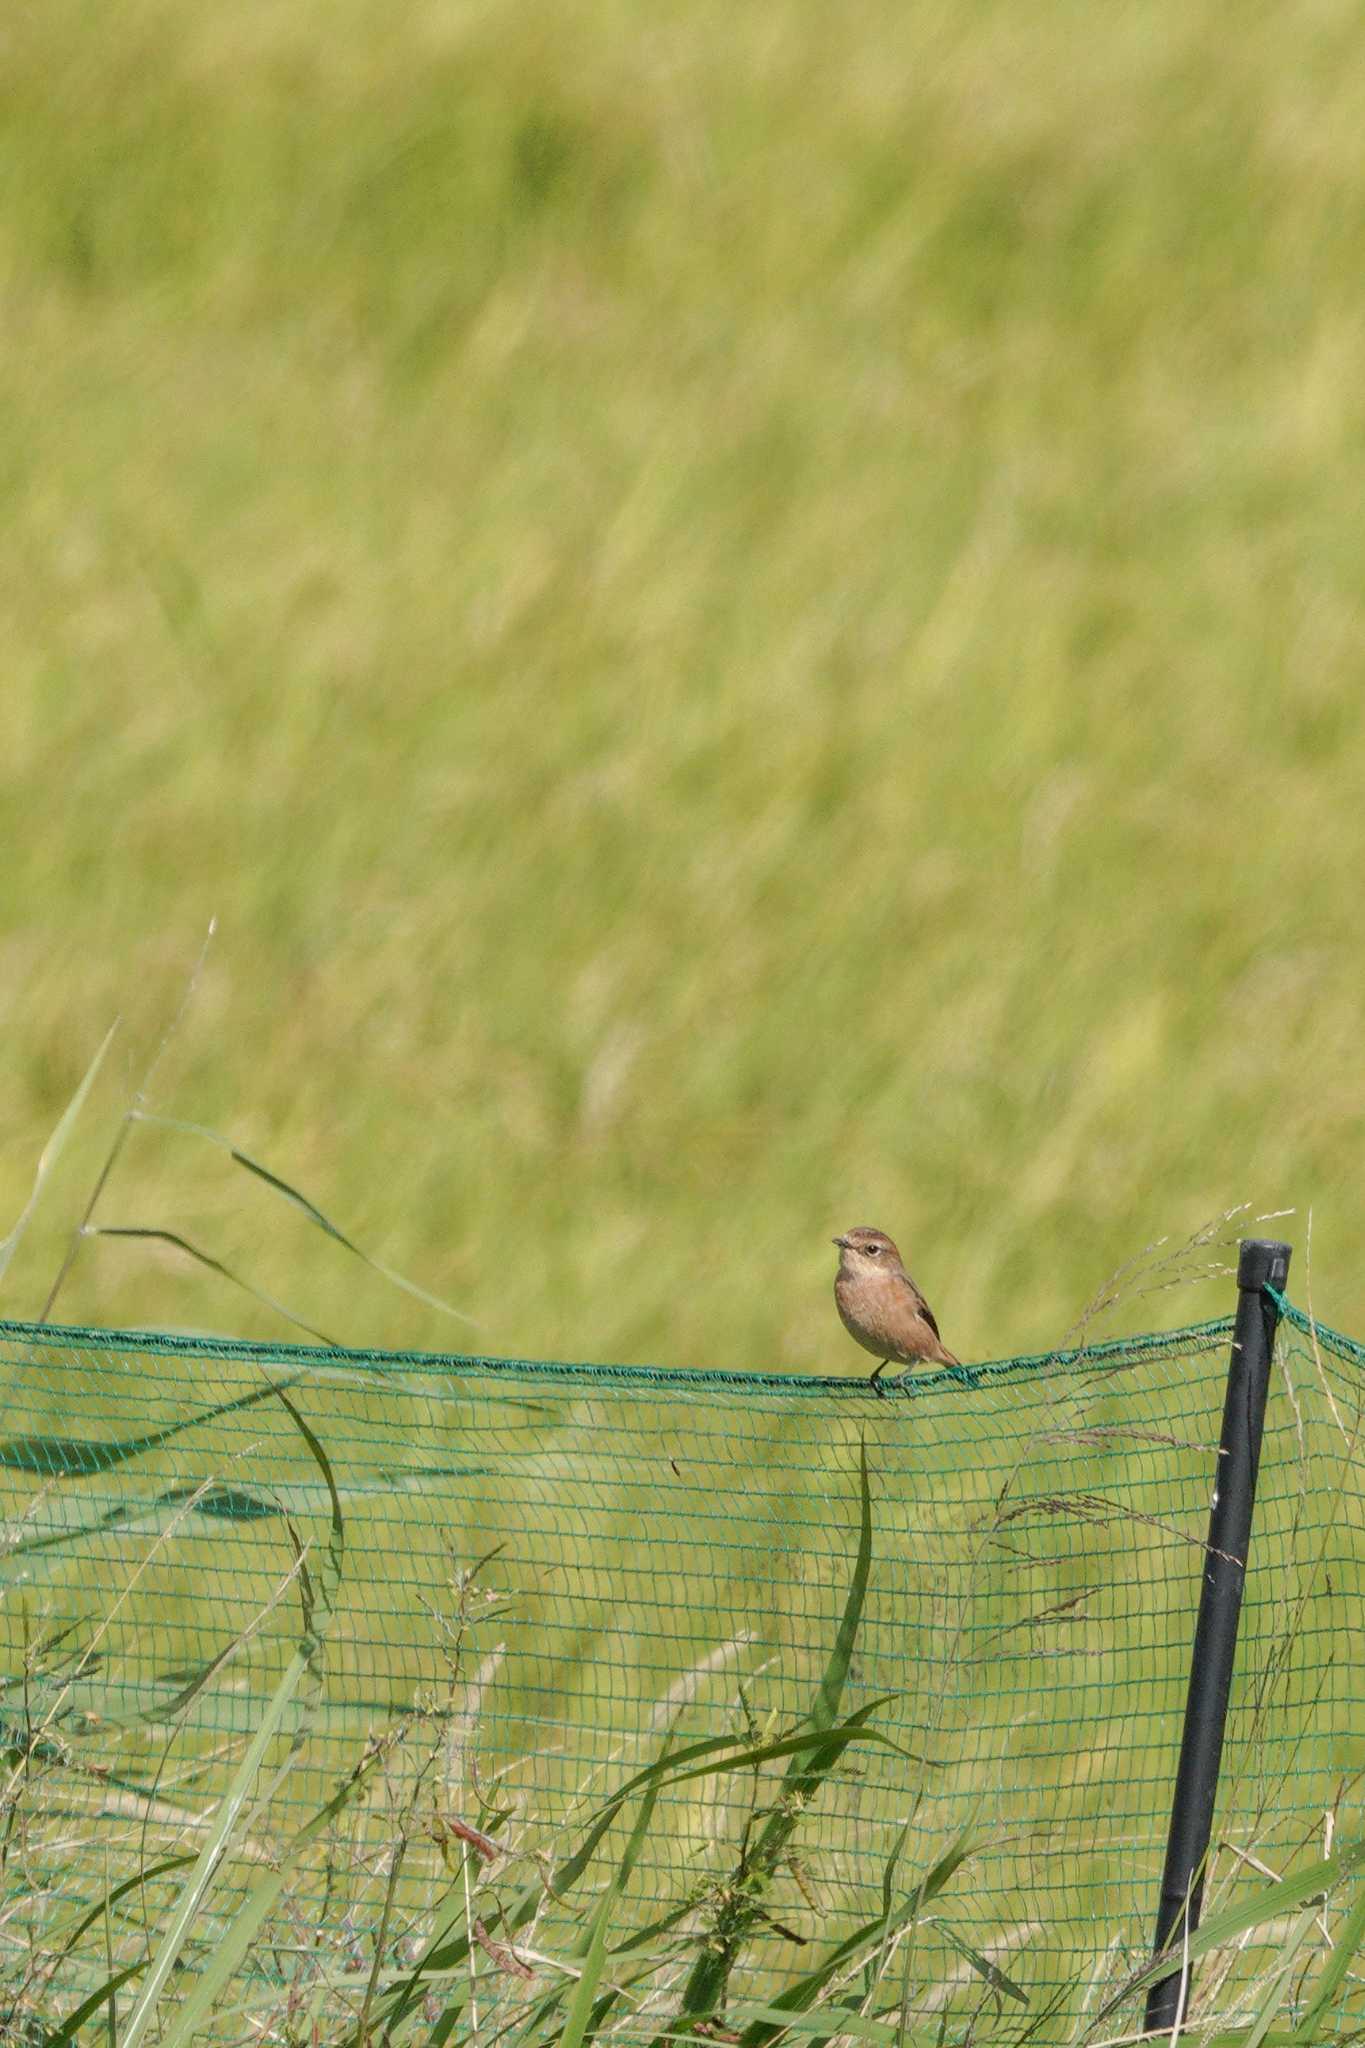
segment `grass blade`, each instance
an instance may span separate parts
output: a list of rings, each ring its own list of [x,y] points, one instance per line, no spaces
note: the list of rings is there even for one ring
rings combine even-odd
[[[471,1327],[479,1327],[475,1320],[367,1253],[328,1218],[322,1210],[295,1186],[245,1153],[217,1131],[195,1123],[137,1112],[138,1120],[184,1134],[197,1136],[226,1152],[233,1162],[300,1210],[321,1231],[382,1278],[424,1304]]]
[[[860,1927],[835,1946],[815,1968],[785,1988],[770,2005],[767,2019],[750,2014],[747,2007],[741,2048],[763,2048],[781,2028],[773,2023],[772,2014],[782,2014],[781,2026],[811,2006],[833,1976],[865,1950],[885,1950],[889,1943],[904,1927],[914,1924],[931,1898],[941,1891],[966,1858],[981,1846],[980,1838],[964,1830],[899,1907],[893,1910],[886,1902],[879,1918]],[[1027,2004],[1024,1993],[1000,1972],[1003,1983],[1009,1985],[1009,1995]],[[984,1958],[979,1958],[989,1972],[996,1968]]]
[[[129,1877],[111,1887],[94,1907],[83,1907],[47,1931],[46,1942],[52,1948],[60,1947],[61,1956],[69,1955],[85,1932],[108,1912],[109,1908],[131,1892],[176,1869],[183,1868],[194,1861],[193,1853],[182,1853],[167,1858],[144,1869],[140,1868]]]
[[[1318,1899],[1346,1878],[1365,1868],[1365,1838],[1327,1859],[1314,1862],[1299,1873],[1266,1886],[1250,1900],[1209,1917],[1190,1938],[1187,1953],[1191,1962],[1258,1926]],[[1096,2016],[1101,2019],[1108,2017],[1133,1994],[1170,1975],[1186,1950],[1168,1951],[1128,1979]]]
[[[1316,2037],[1318,2030],[1365,1938],[1365,1886],[1338,1932],[1335,1945],[1319,1976],[1311,2003],[1293,2037],[1296,2042],[1311,2043]]]
[[[587,2032],[595,1995],[605,1962],[608,1924],[619,1896],[619,1885],[615,1881],[604,1894],[590,1921],[587,1949],[581,1973],[574,1984],[558,2048],[581,2048]]]
[[[777,2031],[815,2042],[846,2035],[874,2043],[877,2048],[898,2048],[902,2038],[899,2028],[842,2007],[834,2008],[812,2015],[791,2011],[774,2004],[746,2004],[733,2015],[734,2021],[744,2026],[766,2023]],[[925,2037],[907,2034],[903,2040],[912,2045]]]
[[[69,2044],[74,2043],[87,2020],[97,2016],[115,1994],[145,1966],[140,1960],[123,1968],[87,1997],[59,2028],[43,2037],[42,2048],[69,2048]]]
[[[472,1938],[468,1930],[455,1932],[461,1921],[467,1921],[463,1896],[458,1890],[449,1894],[438,1915],[425,1949],[402,1983],[392,1987],[378,2005],[376,2017],[392,2029],[422,1995],[427,1976],[459,1968],[467,1959]],[[600,1840],[614,1821],[626,1796],[624,1792],[615,1798],[594,1818],[577,1850],[554,1874],[553,1891],[562,1900],[587,1867]],[[508,1908],[493,1907],[486,1915],[486,1930],[516,1933],[536,1918],[545,1894],[545,1885],[537,1880],[527,1885]],[[348,2048],[365,2048],[358,2035],[348,2036]]]
[[[4,1276],[37,1206],[44,1184],[56,1164],[79,1117],[112,1041],[119,1027],[117,1018],[106,1034],[77,1089],[52,1132],[40,1156],[29,1196],[14,1226],[0,1242],[0,1282]]]
[[[641,1807],[614,1878],[594,1912],[586,1938],[583,1968],[570,1999],[559,2048],[581,2048],[591,2036],[594,2000],[605,1962],[607,1933],[611,1917],[624,1892],[646,1836],[666,1770],[668,1743],[656,1766],[657,1774],[647,1788]]]
[[[275,1396],[298,1381],[297,1373],[281,1381],[271,1381],[246,1394],[203,1408],[156,1432],[129,1439],[106,1441],[34,1434],[12,1438],[0,1444],[0,1467],[55,1477],[86,1477],[106,1472],[127,1461],[163,1446],[181,1434]],[[17,1555],[22,1547],[40,1548],[48,1539],[33,1539],[25,1546],[11,1545],[6,1554]]]
[[[841,1725],[837,1717],[863,1611],[873,1555],[870,1483],[865,1442],[860,1448],[860,1531],[854,1569],[832,1648],[807,1717],[812,1737],[802,1753],[793,1753],[782,1781],[782,1791],[752,1848],[743,1848],[734,1880],[722,1890],[713,1928],[696,1959],[683,1990],[677,2025],[684,2029],[703,2016],[723,2010],[728,1982],[737,1958],[761,1918],[763,1898],[805,1813],[847,1746],[850,1726],[884,1702],[874,1702]]]
[[[861,1619],[872,1562],[872,1532],[871,1499],[865,1440],[860,1446],[860,1533],[854,1571],[834,1644],[810,1714],[811,1725],[820,1731],[830,1730],[836,1719]]]
[[[1022,2005],[1028,2005],[1027,1995],[1011,1978],[986,1956],[966,1942],[949,1926],[939,1923],[936,1930],[992,1989]]]
[[[1263,2048],[1298,1960],[1303,1944],[1312,1933],[1317,1923],[1317,1908],[1311,1907],[1300,1916],[1299,1922],[1283,1944],[1259,1999],[1246,2040],[1246,2048]]]
[[[85,1234],[90,1237],[159,1241],[168,1244],[247,1294],[326,1346],[338,1349],[335,1340],[297,1316],[276,1298],[251,1284],[223,1262],[202,1250],[180,1234],[166,1229],[151,1227],[89,1225]]]
[[[708,1738],[671,1750],[628,1779],[589,1820],[579,1845],[553,1875],[552,1891],[562,1903],[587,1870],[595,1851],[630,1796],[642,1790],[647,1792],[810,1750],[816,1746],[834,1744],[839,1755],[851,1741],[885,1740],[862,1724],[886,1702],[878,1698],[824,1734],[812,1730],[767,1744],[736,1748],[733,1737]],[[467,1958],[471,1937],[459,1928],[464,1916],[463,1900],[453,1895],[442,1905],[424,1951],[401,1984],[391,1987],[376,2004],[376,2020],[394,2028],[422,1995],[426,1978],[458,1968]],[[528,1885],[507,1908],[492,1907],[486,1915],[487,1930],[515,1934],[533,1921],[543,1902],[545,1885],[538,1881]],[[357,2036],[350,2035],[350,2048],[362,2048]],[[621,1954],[633,1944],[622,1943]]]
[[[120,2048],[139,2048],[152,2021],[160,1994],[187,1938],[231,1838],[232,1830],[254,1785],[269,1744],[278,1731],[295,1692],[309,1668],[313,1647],[306,1642],[295,1650],[223,1800],[222,1806],[162,1937],[121,2039]],[[179,2029],[166,2037],[168,2046]]]
[[[337,1792],[296,1831],[280,1856],[278,1868],[261,1879],[252,1889],[197,1980],[192,1993],[166,2033],[160,2048],[189,2048],[224,1987],[240,1967],[263,1922],[289,1882],[299,1853],[323,1832],[362,1789],[406,1732],[405,1724],[393,1730],[364,1757]]]

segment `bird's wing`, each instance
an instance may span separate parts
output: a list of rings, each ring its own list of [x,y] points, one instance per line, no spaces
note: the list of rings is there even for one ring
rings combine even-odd
[[[936,1319],[932,1310],[922,1294],[915,1288],[918,1304],[918,1311],[922,1319],[929,1325],[935,1336],[942,1343],[941,1335]]]
[[[934,1313],[921,1294],[919,1300],[919,1312],[922,1320],[928,1324],[937,1342],[939,1363],[952,1366],[960,1365],[960,1360],[944,1345]]]
[[[910,1275],[904,1274],[904,1278],[914,1300],[918,1316],[932,1331],[942,1357],[945,1362],[958,1363],[954,1355],[949,1352],[943,1342],[935,1315],[919,1287]]]

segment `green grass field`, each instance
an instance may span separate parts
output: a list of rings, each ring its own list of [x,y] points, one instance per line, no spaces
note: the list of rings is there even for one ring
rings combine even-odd
[[[46,1134],[115,1013],[128,1086],[172,1012],[210,914],[221,924],[200,994],[155,1083],[156,1107],[220,1127],[309,1190],[346,1230],[476,1316],[483,1349],[741,1366],[861,1367],[829,1312],[830,1232],[863,1219],[898,1233],[964,1356],[1047,1346],[1120,1259],[1237,1201],[1314,1213],[1322,1311],[1364,1323],[1358,931],[1365,775],[1358,486],[1365,404],[1365,90],[1353,8],[932,9],[560,9],[132,5],[110,16],[56,0],[7,24],[0,227],[5,318],[2,750],[8,788],[1,1196],[16,1212]],[[375,1285],[205,1150],[140,1132],[100,1210],[104,1222],[178,1225],[343,1338],[448,1343],[459,1329]],[[110,1243],[86,1248],[60,1304],[71,1318],[278,1329],[184,1262]],[[40,1303],[102,1143],[91,1131],[6,1280],[11,1314]]]
[[[219,929],[145,1106],[220,1132],[306,1192],[366,1250],[466,1312],[471,1328],[390,1287],[199,1137],[135,1125],[92,1220],[178,1233],[338,1340],[562,1358],[862,1373],[830,1304],[833,1230],[866,1221],[895,1232],[964,1358],[1049,1349],[1122,1260],[1244,1202],[1297,1244],[1293,1293],[1346,1330],[1365,1331],[1359,907],[1365,862],[1365,569],[1358,506],[1365,433],[1365,77],[1353,7],[940,7],[489,6],[46,4],[8,20],[0,47],[0,479],[5,831],[0,1230],[22,1211],[41,1150],[115,1015],[120,1032],[0,1286],[3,1315],[40,1310],[124,1110],[176,1010],[211,916]],[[163,1242],[87,1238],[60,1288],[58,1319],[281,1336],[289,1322]],[[1125,1296],[1107,1328],[1148,1329],[1227,1310],[1230,1280]]]

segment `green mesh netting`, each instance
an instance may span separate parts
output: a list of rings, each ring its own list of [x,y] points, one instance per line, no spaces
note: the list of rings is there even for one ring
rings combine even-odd
[[[884,1698],[870,1722],[898,1747],[853,1743],[792,1828],[732,1992],[768,1998],[882,1909],[884,1872],[907,1828],[890,1893],[903,1897],[966,1828],[977,1845],[917,1929],[906,1991],[912,2013],[947,2016],[949,2040],[997,1998],[964,1947],[995,1963],[1058,2030],[1098,2008],[1148,1952],[1177,1753],[1231,1322],[915,1378],[877,1399],[861,1381],[373,1353],[0,1323],[4,1801],[0,1817],[0,2017],[57,2021],[118,1966],[145,1958],[183,1874],[147,1879],[82,1929],[82,1912],[130,1874],[197,1849],[299,1643],[312,1650],[180,1966],[187,1982],[253,1885],[382,1735],[399,1731],[358,1795],[285,1860],[289,1880],[234,1984],[216,2040],[287,2039],[280,2013],[353,2011],[376,1954],[390,1974],[419,1953],[442,1901],[469,1878],[471,1919],[555,1864],[612,1790],[676,1739],[775,1740],[801,1724],[829,1658],[858,1553],[862,1448],[870,1471],[873,1558],[840,1714]],[[1288,1309],[1277,1352],[1205,1914],[1360,1831],[1365,1745],[1365,1501],[1359,1447],[1365,1352]],[[614,1943],[671,1912],[668,1964],[635,1997],[643,2034],[664,2017],[787,1765],[778,1761],[666,1790],[614,1925]],[[580,1922],[550,1888],[523,1944],[538,1972]],[[478,1950],[485,2014],[526,1991],[492,1947]],[[628,1806],[600,1843],[590,1882],[606,1881],[634,1814]],[[464,1824],[495,1835],[497,1861],[462,1848]],[[1237,1959],[1225,1996],[1257,1965],[1254,1943]]]

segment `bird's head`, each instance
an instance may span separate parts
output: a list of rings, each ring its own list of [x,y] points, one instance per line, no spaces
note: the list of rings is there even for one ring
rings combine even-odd
[[[833,1243],[841,1249],[841,1269],[858,1274],[871,1274],[880,1271],[898,1271],[902,1269],[900,1254],[893,1240],[880,1230],[860,1226],[851,1229],[833,1239]]]

